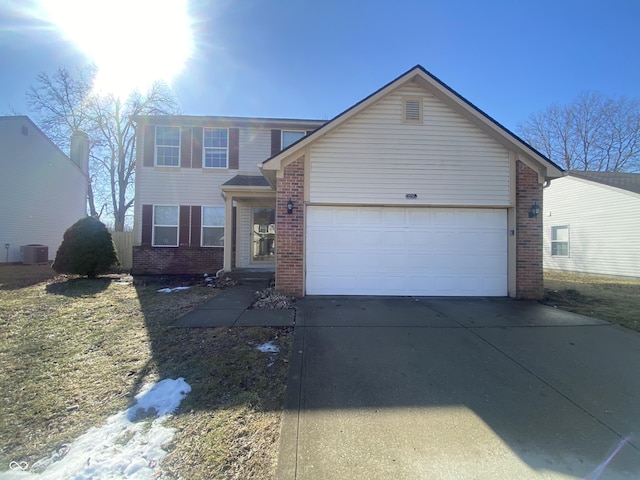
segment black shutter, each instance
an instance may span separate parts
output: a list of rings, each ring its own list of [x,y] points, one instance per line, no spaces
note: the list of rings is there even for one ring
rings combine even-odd
[[[180,166],[183,168],[191,168],[192,139],[192,132],[191,128],[182,128],[181,131],[180,161]]]
[[[228,169],[239,169],[239,128],[229,128],[229,162]]]
[[[192,168],[202,168],[203,142],[203,128],[193,128],[192,143]]]
[[[142,205],[142,229],[141,244],[150,246],[152,243],[153,217],[153,205]]]
[[[180,206],[179,211],[179,235],[178,246],[189,246],[190,222],[190,206]]]
[[[282,149],[281,148],[281,130],[277,129],[272,129],[271,132],[271,156],[277,155]]]
[[[155,151],[155,126],[151,125],[145,125],[143,129],[144,139],[143,148],[144,146],[143,159],[143,166],[148,167],[154,167]]]
[[[201,243],[201,206],[191,206],[191,246],[199,247]]]

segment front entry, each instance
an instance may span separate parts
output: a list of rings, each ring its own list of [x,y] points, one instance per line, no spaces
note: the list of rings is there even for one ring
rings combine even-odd
[[[271,263],[275,262],[276,235],[275,228],[275,208],[267,207],[252,207],[252,233],[251,262],[254,264],[263,264],[266,262]]]

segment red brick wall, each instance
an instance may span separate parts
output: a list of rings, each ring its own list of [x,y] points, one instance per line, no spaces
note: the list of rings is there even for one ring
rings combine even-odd
[[[523,163],[517,160],[516,165],[516,233],[517,237],[516,246],[516,297],[522,299],[541,299],[543,295],[543,278],[542,239],[543,233],[542,204],[542,185],[538,182],[537,173]],[[529,218],[529,211],[535,200],[540,207],[540,212],[536,218]]]
[[[132,274],[202,274],[206,273],[214,274],[223,267],[223,247],[167,247],[133,246]]]
[[[276,288],[280,292],[297,297],[301,297],[305,294],[303,289],[304,277],[304,230],[305,226],[304,215],[304,155],[284,168],[284,178],[277,180],[276,211],[276,227],[277,237],[276,260]],[[292,215],[287,213],[287,204],[290,198],[293,203],[294,207]]]

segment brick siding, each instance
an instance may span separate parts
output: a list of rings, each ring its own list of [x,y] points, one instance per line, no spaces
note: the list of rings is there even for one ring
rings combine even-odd
[[[214,274],[223,267],[223,255],[224,249],[220,247],[181,247],[173,248],[167,247],[133,246],[132,274],[202,274],[206,273]]]
[[[301,297],[305,294],[303,289],[304,279],[304,231],[305,227],[304,214],[304,155],[284,168],[284,178],[277,179],[276,214],[277,248],[276,253],[276,288],[280,292],[297,297]],[[294,206],[292,215],[287,213],[287,204],[290,198]]]
[[[516,297],[522,299],[541,299],[544,293],[543,284],[543,264],[542,251],[543,224],[542,213],[543,199],[542,185],[538,182],[537,173],[518,160],[516,167],[516,232],[517,236],[516,251]],[[535,200],[540,207],[540,212],[536,218],[529,218],[529,211]]]

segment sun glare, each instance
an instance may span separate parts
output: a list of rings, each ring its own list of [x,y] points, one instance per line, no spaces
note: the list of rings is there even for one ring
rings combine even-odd
[[[182,72],[194,49],[192,24],[188,11],[187,0],[39,0],[41,11],[47,21],[51,23],[97,66],[98,71],[94,87],[96,91],[127,97],[133,90],[145,91],[156,81],[161,80],[169,83]]]

